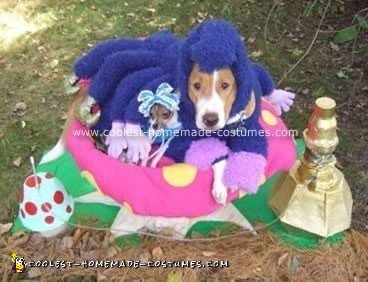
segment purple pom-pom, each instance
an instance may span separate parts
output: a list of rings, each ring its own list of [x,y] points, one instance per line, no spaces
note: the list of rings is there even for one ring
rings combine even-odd
[[[262,155],[253,153],[245,152],[239,152],[235,153],[231,153],[228,158],[223,177],[223,181],[226,186],[231,189],[241,189],[245,190],[249,194],[254,194],[258,191],[259,183],[261,177],[264,172],[266,164],[266,159]]]
[[[216,138],[207,138],[205,139],[201,139],[197,141],[192,142],[190,148],[186,152],[185,158],[185,162],[194,166],[201,170],[209,169],[215,160],[216,160],[229,154],[229,150],[225,143]]]

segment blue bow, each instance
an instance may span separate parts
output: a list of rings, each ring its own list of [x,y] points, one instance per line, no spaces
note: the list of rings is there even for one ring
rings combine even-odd
[[[145,117],[149,117],[151,108],[156,104],[160,104],[172,111],[176,111],[179,110],[179,96],[171,91],[175,90],[167,83],[162,83],[157,87],[156,94],[149,90],[144,90],[139,93],[138,98],[138,102],[142,102],[138,108],[139,112],[143,114]]]

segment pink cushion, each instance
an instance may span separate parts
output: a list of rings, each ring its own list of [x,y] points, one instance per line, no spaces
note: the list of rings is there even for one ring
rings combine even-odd
[[[212,199],[211,191],[213,174],[211,169],[203,171],[197,171],[194,167],[184,164],[176,164],[168,158],[163,158],[157,168],[141,167],[123,163],[106,155],[95,148],[93,143],[88,137],[75,134],[78,130],[88,130],[75,120],[71,124],[67,137],[67,148],[74,158],[81,171],[88,171],[94,178],[102,193],[106,194],[121,204],[129,205],[134,213],[142,215],[173,217],[195,217],[205,215],[213,212],[221,206]],[[293,164],[296,159],[296,146],[292,136],[283,137],[271,136],[267,138],[269,145],[267,163],[265,173],[265,180],[277,172],[288,170]],[[270,136],[281,132],[276,130],[287,130],[285,124],[275,113],[273,107],[266,102],[262,102],[262,108],[260,121],[264,130],[269,130]],[[239,192],[229,190],[228,202],[239,196]]]

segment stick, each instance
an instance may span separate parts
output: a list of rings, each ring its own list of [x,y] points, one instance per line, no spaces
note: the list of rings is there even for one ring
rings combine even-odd
[[[315,33],[311,43],[306,51],[303,55],[304,56],[300,57],[298,61],[286,72],[284,74],[277,84],[279,85],[299,64],[300,62],[304,60],[304,59],[310,52],[317,38],[321,27],[326,15],[331,2],[331,0],[329,0],[329,1],[326,6],[324,12],[320,21],[317,29]]]

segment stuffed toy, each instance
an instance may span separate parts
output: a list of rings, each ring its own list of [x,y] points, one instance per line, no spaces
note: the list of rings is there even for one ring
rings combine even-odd
[[[254,131],[259,133],[262,129],[258,122],[261,96],[265,97],[275,107],[278,114],[289,109],[293,102],[294,94],[281,90],[276,90],[270,76],[262,66],[251,61],[236,29],[224,20],[208,20],[193,29],[185,39],[179,39],[167,31],[159,32],[144,40],[120,39],[106,42],[96,47],[75,64],[75,75],[86,79],[93,78],[88,93],[99,105],[101,110],[101,118],[95,128],[101,130],[129,130],[136,137],[122,136],[118,138],[108,137],[109,155],[116,156],[127,147],[129,157],[135,160],[147,158],[151,147],[148,137],[142,134],[142,126],[150,119],[139,112],[140,102],[137,95],[143,90],[155,91],[160,84],[168,83],[181,94],[179,120],[185,130],[198,130],[195,120],[196,109],[188,94],[188,80],[194,65],[197,64],[201,72],[210,73],[222,68],[229,68],[235,77],[237,88],[237,93],[224,129],[234,132]],[[181,136],[173,139],[165,155],[179,162],[185,161],[202,169],[217,168],[225,173],[214,182],[223,182],[225,186],[234,189],[242,188],[249,193],[255,193],[258,188],[258,182],[266,164],[267,148],[265,136],[244,136],[240,134],[224,137],[213,131],[210,138],[200,138],[196,136]]]

